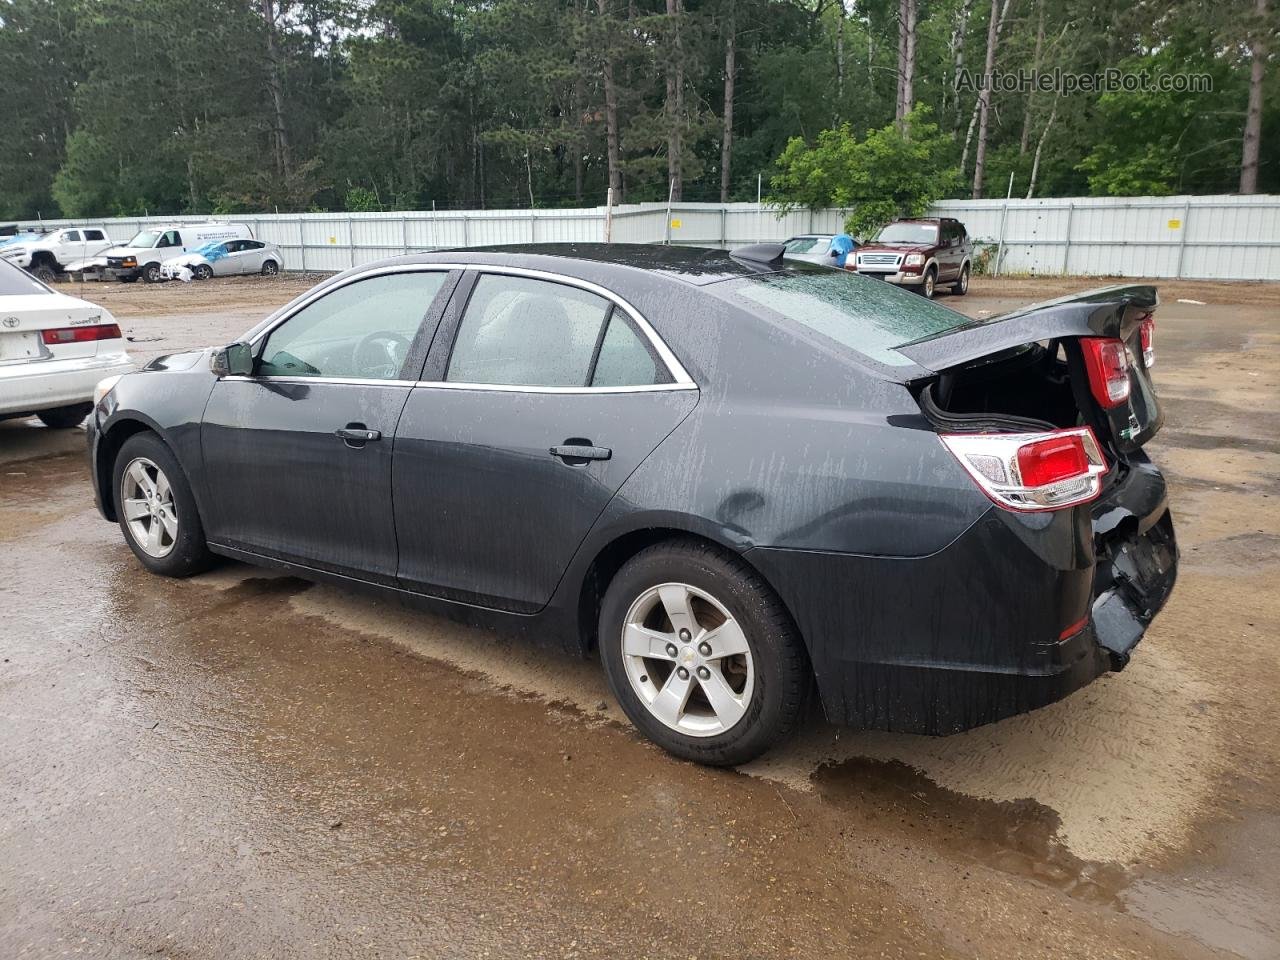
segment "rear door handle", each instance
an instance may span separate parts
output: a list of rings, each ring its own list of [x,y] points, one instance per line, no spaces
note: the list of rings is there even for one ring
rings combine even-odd
[[[550,453],[568,462],[578,461],[583,462],[594,460],[610,460],[612,453],[610,448],[588,445],[567,444],[550,447]]]
[[[343,440],[349,445],[362,445],[367,442],[381,440],[381,431],[369,429],[360,424],[350,424],[345,427],[335,430],[335,436]]]

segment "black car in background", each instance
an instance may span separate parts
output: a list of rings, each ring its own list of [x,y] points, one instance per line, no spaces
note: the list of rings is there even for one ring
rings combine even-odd
[[[88,431],[98,504],[148,570],[176,577],[203,571],[217,554],[355,585],[493,625],[525,627],[585,652],[597,647],[612,690],[635,725],[675,755],[725,765],[751,759],[798,726],[813,688],[832,721],[868,728],[946,735],[1061,699],[1108,669],[1120,669],[1172,588],[1178,559],[1163,478],[1141,449],[1162,423],[1151,380],[1154,288],[1113,287],[981,323],[877,280],[783,259],[781,244],[726,252],[668,247],[579,245],[457,251],[397,258],[340,273],[282,308],[230,347],[158,358],[142,371],[104,383]]]

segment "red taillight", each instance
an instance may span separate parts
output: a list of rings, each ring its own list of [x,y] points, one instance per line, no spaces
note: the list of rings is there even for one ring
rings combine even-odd
[[[1017,451],[1017,463],[1022,485],[1029,487],[1039,487],[1087,474],[1089,465],[1082,438],[1078,433],[1054,436],[1023,445]]]
[[[1114,407],[1127,400],[1130,394],[1129,363],[1127,351],[1123,341],[1111,338],[1080,338],[1091,391],[1094,398],[1104,409]]]
[[[99,324],[84,326],[41,330],[43,342],[47,345],[57,345],[71,343],[88,342],[121,338],[122,334],[117,324]]]
[[[1155,361],[1154,338],[1154,318],[1149,315],[1140,323],[1140,339],[1144,366],[1149,369],[1154,366]]]
[[[1041,433],[1001,434],[940,434],[940,439],[989,498],[1002,507],[1020,512],[1054,510],[1089,502],[1099,496],[1107,466],[1096,438],[1089,427],[1077,427]]]

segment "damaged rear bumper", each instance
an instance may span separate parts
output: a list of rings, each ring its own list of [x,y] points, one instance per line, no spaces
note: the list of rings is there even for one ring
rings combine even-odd
[[[1149,462],[1140,462],[1093,506],[1028,517],[993,509],[949,546],[927,557],[897,558],[757,548],[746,555],[781,594],[807,643],[828,719],[853,727],[935,735],[954,733],[1032,710],[1060,700],[1109,671],[1121,669],[1175,585],[1178,557],[1163,477]],[[1062,624],[1075,622],[1087,610],[1086,625],[1063,638]]]

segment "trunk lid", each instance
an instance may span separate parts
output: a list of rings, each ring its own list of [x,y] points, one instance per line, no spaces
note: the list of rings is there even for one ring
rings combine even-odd
[[[94,326],[111,320],[101,307],[58,293],[41,293],[0,297],[0,364],[12,364],[54,359],[71,359],[91,357],[96,354],[100,342],[95,340],[49,343],[45,342],[43,331]]]
[[[1051,300],[985,321],[976,321],[937,335],[922,338],[897,348],[898,352],[931,374],[940,375],[978,364],[985,359],[1025,345],[1045,341],[1060,341],[1065,349],[1072,389],[1081,412],[1108,438],[1115,450],[1125,454],[1141,448],[1161,427],[1163,419],[1144,354],[1140,330],[1159,302],[1154,285],[1119,285]],[[1091,393],[1081,340],[1085,338],[1114,338],[1123,342],[1128,356],[1129,397],[1114,406],[1104,407]]]

